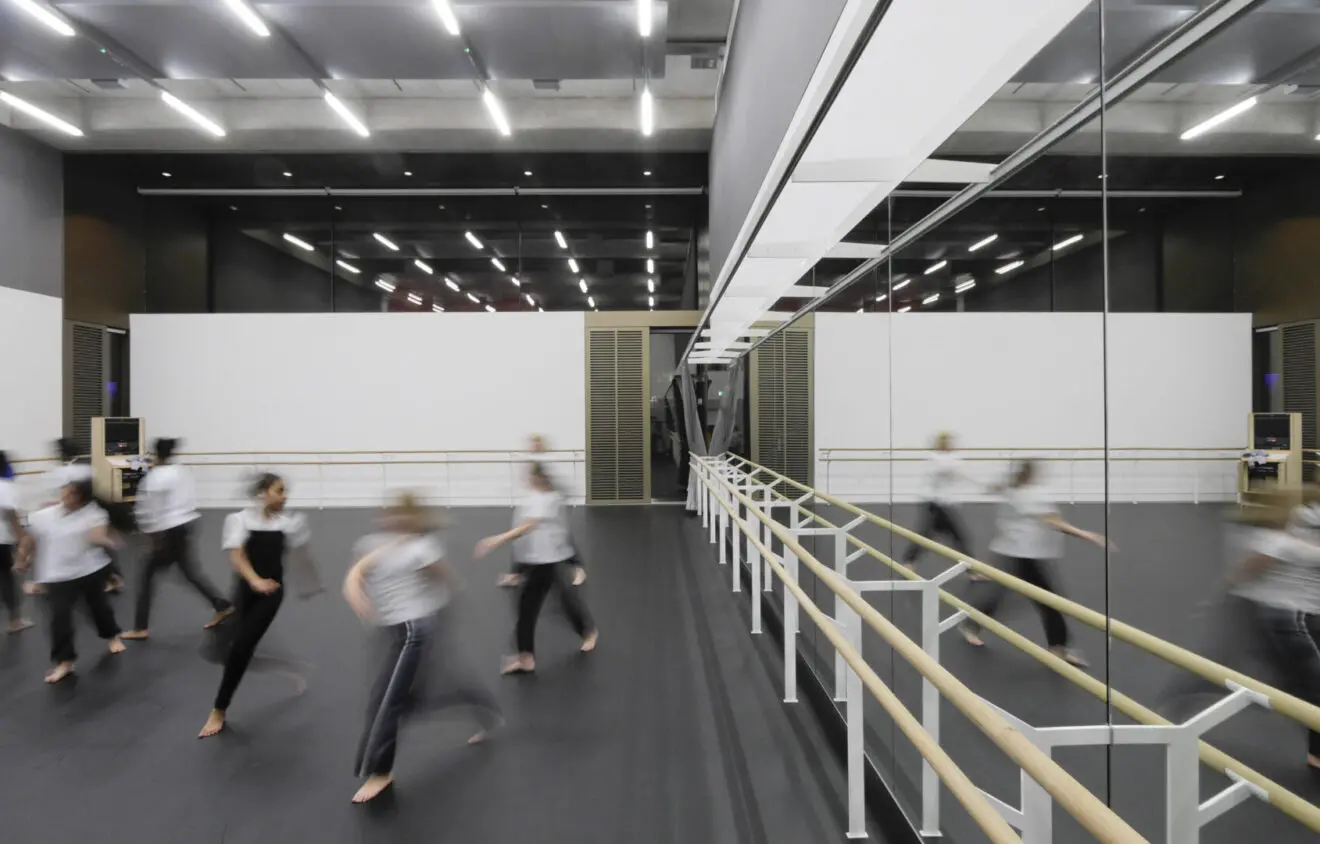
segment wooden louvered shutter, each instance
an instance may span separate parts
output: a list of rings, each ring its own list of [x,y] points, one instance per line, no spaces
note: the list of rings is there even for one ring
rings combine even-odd
[[[81,454],[89,454],[91,445],[91,418],[105,416],[106,393],[105,372],[106,331],[103,327],[70,322],[69,343],[70,404],[69,435],[76,444]]]
[[[649,412],[648,331],[644,328],[589,329],[587,372],[588,428],[587,445],[588,501],[592,503],[644,503],[649,501],[648,444]]]
[[[752,402],[752,461],[805,484],[811,484],[813,443],[812,426],[812,356],[811,331],[807,329],[788,329],[771,337],[751,354],[750,384],[756,392]]]
[[[1282,358],[1283,408],[1285,412],[1294,412],[1302,414],[1302,447],[1309,449],[1320,447],[1317,441],[1317,346],[1315,321],[1286,326],[1282,327]]]

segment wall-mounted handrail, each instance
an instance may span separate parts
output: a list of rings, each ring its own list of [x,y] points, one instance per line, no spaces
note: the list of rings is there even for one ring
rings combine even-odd
[[[742,505],[863,620],[925,678],[1100,842],[1133,844],[1146,841],[1102,801],[1084,787],[998,713],[937,662],[846,583],[840,583],[836,574],[813,556],[784,528],[722,477],[712,477],[722,488],[713,498],[729,513],[732,500]],[[836,648],[848,643],[787,573],[774,555],[736,513],[730,512],[734,522],[784,583],[791,586],[795,598],[821,628]],[[922,733],[926,738],[917,748],[934,768],[942,754],[926,755],[935,742],[872,671],[875,685],[868,681],[867,686],[898,723],[903,712],[910,721],[902,728],[909,738]],[[985,832],[996,840],[1018,841],[1010,827],[1005,838],[994,837],[993,830],[1000,827],[982,824],[981,818],[988,812],[1003,821],[979,792],[957,795]],[[698,474],[702,484],[713,490],[712,478]],[[954,788],[943,772],[940,776],[953,792]],[[887,695],[877,694],[877,688],[883,688]],[[861,674],[853,660],[848,662]],[[971,785],[963,774],[961,781]]]
[[[970,568],[1035,601],[1046,604],[1094,628],[1105,630],[1107,617],[1078,603],[1038,588],[1004,572],[926,538],[827,493],[823,493],[751,461],[738,457],[731,458],[749,469],[750,476],[763,474],[856,516],[865,519],[949,559],[967,564]],[[1109,630],[1118,638],[1225,688],[1227,680],[1269,697],[1272,708],[1309,727],[1320,722],[1320,709],[1280,690],[1111,618]],[[945,590],[939,592],[942,603],[962,611],[985,628],[1100,699],[1111,701],[1116,709],[1141,724],[1164,727],[1171,722],[1131,698],[1112,689]],[[1269,803],[1316,832],[1320,832],[1320,808],[1206,742],[1199,741],[1200,761],[1222,773],[1235,775],[1265,791]],[[922,580],[921,576],[849,533],[847,541],[909,581]],[[835,528],[833,523],[803,507],[801,513],[823,527]],[[771,493],[782,502],[791,500],[777,491]]]

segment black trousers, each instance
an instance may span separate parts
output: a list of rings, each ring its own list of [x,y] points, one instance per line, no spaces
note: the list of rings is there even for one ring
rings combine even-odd
[[[922,519],[918,532],[922,536],[932,539],[943,537],[947,538],[951,546],[960,553],[966,555],[970,553],[961,518],[953,508],[934,502],[927,502],[922,511]],[[905,564],[913,564],[925,550],[922,546],[914,542],[910,544],[902,559]]]
[[[1002,565],[1008,572],[1025,581],[1044,590],[1058,594],[1052,583],[1048,560],[1010,557],[1001,557]],[[1050,647],[1066,647],[1069,641],[1068,629],[1063,615],[1056,609],[1037,603],[1044,627],[1047,642]],[[973,590],[984,590],[983,597],[971,602],[976,609],[992,617],[997,613],[1002,603],[1007,588],[993,581],[984,581],[973,584]],[[968,622],[968,628],[976,632],[981,628],[973,622]]]
[[[380,629],[384,645],[379,671],[371,689],[364,728],[356,753],[355,770],[359,776],[388,775],[393,770],[399,729],[404,718],[421,710],[461,705],[473,707],[484,730],[499,724],[500,711],[492,693],[457,665],[458,660],[449,653],[446,645],[441,616],[433,615]],[[447,669],[436,676],[436,667]]]
[[[14,546],[0,544],[0,600],[3,604],[11,621],[19,618],[20,602],[20,593],[13,569],[15,553]]]
[[[1296,694],[1309,703],[1320,705],[1320,615],[1257,604],[1255,613],[1259,627],[1270,647],[1270,652],[1277,669],[1286,677]],[[1309,730],[1308,750],[1310,755],[1320,757],[1320,732]]]
[[[105,591],[105,585],[109,572],[109,565],[96,572],[76,579],[47,584],[50,607],[51,659],[57,663],[74,661],[77,656],[74,644],[73,608],[80,599],[85,603],[100,638],[107,640],[117,636],[121,632]]]
[[[154,595],[154,580],[157,574],[174,565],[193,588],[218,612],[230,607],[231,603],[220,595],[200,572],[193,556],[190,538],[191,525],[185,524],[151,535],[152,548],[143,570],[137,596],[134,625],[137,630],[148,630],[151,606]]]
[[[273,621],[283,600],[285,589],[281,588],[270,594],[258,594],[244,581],[240,579],[236,593],[237,619],[224,626],[233,626],[232,637],[225,660],[221,683],[213,707],[219,710],[227,710],[239,684],[251,663],[257,647]]]
[[[519,653],[533,654],[535,650],[535,628],[544,602],[550,591],[558,589],[565,613],[575,632],[581,637],[594,628],[594,624],[579,592],[564,581],[561,570],[563,563],[550,564],[530,564],[525,567],[523,580],[518,597],[518,608],[515,635],[516,648]]]

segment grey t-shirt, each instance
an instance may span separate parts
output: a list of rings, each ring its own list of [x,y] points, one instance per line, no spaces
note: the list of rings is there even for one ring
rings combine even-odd
[[[1307,613],[1320,613],[1320,545],[1291,531],[1248,527],[1237,534],[1235,544],[1244,559],[1259,555],[1271,558],[1273,564],[1257,577],[1234,588],[1234,593],[1254,602],[1281,609]]]
[[[375,611],[375,623],[384,626],[401,624],[434,614],[448,603],[450,596],[449,590],[437,576],[433,566],[444,559],[444,551],[441,543],[435,535],[406,536],[388,533],[367,535],[354,548],[355,559],[360,559],[378,549],[382,549],[365,575],[365,589]]]
[[[1057,507],[1044,495],[1044,490],[1036,485],[1006,489],[997,516],[997,534],[988,547],[992,552],[1009,557],[1029,559],[1055,559],[1062,556],[1063,536],[1044,519],[1058,513]]]

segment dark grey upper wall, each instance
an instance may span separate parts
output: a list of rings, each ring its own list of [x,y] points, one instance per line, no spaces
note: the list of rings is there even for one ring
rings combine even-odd
[[[786,2],[782,0],[741,0],[720,94],[713,134],[710,169],[710,278],[717,278],[767,173],[842,10],[844,0],[811,0],[807,2]]]
[[[15,131],[0,126],[0,286],[62,298],[64,290],[64,219],[62,153]]]

